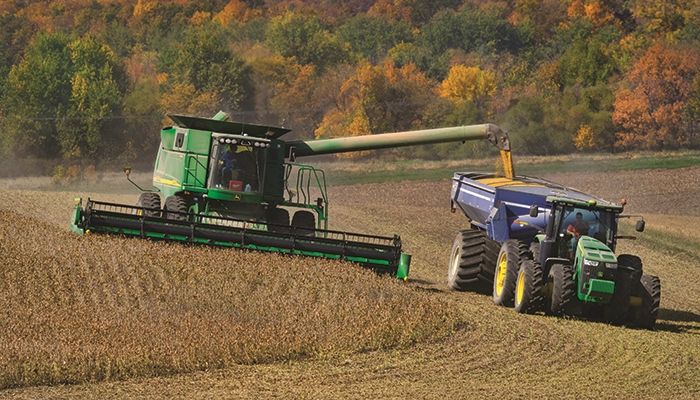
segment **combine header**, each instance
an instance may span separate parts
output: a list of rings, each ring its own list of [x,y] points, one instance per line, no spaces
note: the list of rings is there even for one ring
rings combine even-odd
[[[328,199],[324,172],[309,165],[295,163],[299,157],[437,143],[487,139],[501,150],[505,175],[513,177],[513,172],[508,135],[494,125],[488,124],[330,139],[285,141],[280,138],[290,131],[284,128],[229,122],[227,114],[220,112],[212,119],[175,115],[169,116],[177,125],[161,130],[161,144],[156,158],[153,176],[154,190],[143,190],[135,206],[77,199],[72,222],[73,231],[117,234],[147,238],[351,261],[403,279],[408,277],[411,256],[403,252],[399,235],[379,236],[328,230]]]

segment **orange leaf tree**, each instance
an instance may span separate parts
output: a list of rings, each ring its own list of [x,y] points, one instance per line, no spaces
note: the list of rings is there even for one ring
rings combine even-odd
[[[613,122],[621,128],[617,135],[616,145],[627,148],[636,147],[655,149],[688,145],[693,133],[693,128],[688,111],[689,102],[692,98],[693,90],[693,83],[700,65],[700,53],[695,47],[673,47],[660,43],[651,47],[635,64],[625,78],[615,100],[613,118]]]

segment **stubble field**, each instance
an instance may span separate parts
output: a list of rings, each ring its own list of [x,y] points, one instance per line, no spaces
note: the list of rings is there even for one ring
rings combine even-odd
[[[630,212],[645,213],[649,229],[639,240],[620,243],[619,251],[641,255],[648,273],[659,275],[663,281],[662,308],[656,331],[633,330],[594,322],[522,315],[494,306],[486,295],[445,291],[446,258],[455,232],[466,224],[463,216],[448,212],[449,180],[341,186],[331,189],[331,210],[333,228],[376,233],[400,233],[413,259],[410,284],[400,284],[343,264],[324,264],[257,254],[239,254],[209,249],[185,250],[180,246],[113,238],[74,238],[64,231],[73,192],[0,191],[3,224],[0,243],[15,255],[0,280],[1,325],[15,327],[0,336],[3,386],[58,383],[62,379],[22,380],[21,376],[73,376],[80,385],[24,387],[2,391],[0,396],[19,398],[151,397],[156,398],[268,397],[521,398],[697,398],[700,394],[700,250],[699,221],[700,167],[669,170],[643,170],[588,174],[576,173],[554,174],[545,177],[614,200],[628,198]],[[92,195],[103,199],[132,202],[134,195]],[[160,368],[147,367],[134,361],[146,353]],[[271,288],[260,282],[261,276],[275,280]],[[17,197],[23,198],[22,213],[16,212]],[[31,368],[13,370],[23,359]],[[231,269],[222,267],[222,259],[233,260]],[[113,364],[101,364],[95,360],[113,360]]]

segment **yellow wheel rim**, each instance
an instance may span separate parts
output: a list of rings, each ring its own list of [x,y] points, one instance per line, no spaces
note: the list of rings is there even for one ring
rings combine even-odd
[[[525,285],[525,275],[524,271],[520,270],[517,280],[516,287],[516,295],[515,302],[516,306],[520,305],[522,303],[524,295]]]
[[[508,262],[506,253],[502,253],[497,264],[496,278],[495,282],[495,286],[496,296],[500,297],[503,291],[504,286],[506,277],[507,267],[507,262]]]
[[[457,273],[457,268],[458,270],[460,260],[460,256],[459,249],[455,249],[454,254],[452,260],[452,266],[451,264],[449,273],[450,277],[454,277]]]

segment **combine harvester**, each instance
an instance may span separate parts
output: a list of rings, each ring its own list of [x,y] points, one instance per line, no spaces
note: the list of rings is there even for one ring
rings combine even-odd
[[[448,272],[448,285],[455,290],[474,290],[485,283],[491,285],[494,303],[503,306],[514,306],[516,311],[522,313],[544,312],[559,315],[581,315],[614,323],[646,328],[654,327],[659,307],[661,286],[658,276],[643,275],[642,262],[639,257],[627,254],[614,255],[617,239],[631,239],[635,237],[618,235],[618,219],[633,217],[622,215],[624,204],[618,205],[545,180],[527,177],[505,178],[483,173],[454,173],[451,194],[452,212],[459,208],[469,219],[472,228],[458,232],[453,245]],[[644,220],[638,220],[635,231],[644,231]]]
[[[324,172],[309,165],[294,163],[298,157],[426,144],[475,140],[488,140],[500,149],[506,175],[513,176],[508,135],[494,125],[489,124],[330,139],[284,141],[281,137],[290,131],[284,128],[228,122],[228,115],[220,111],[213,119],[175,115],[169,116],[177,125],[161,130],[161,144],[156,158],[153,176],[154,190],[145,191],[134,183],[142,192],[136,205],[115,204],[101,201],[77,199],[70,228],[80,234],[89,232],[127,235],[138,237],[351,261],[405,280],[409,276],[410,256],[402,251],[400,236],[388,237],[328,230],[328,199]],[[290,209],[295,211],[290,222]]]

